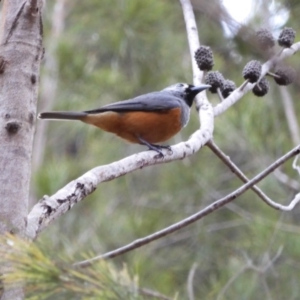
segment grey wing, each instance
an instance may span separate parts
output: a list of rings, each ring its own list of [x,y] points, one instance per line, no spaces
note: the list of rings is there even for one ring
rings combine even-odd
[[[162,111],[178,107],[182,105],[183,100],[177,97],[164,92],[153,92],[136,97],[132,99],[121,101],[106,105],[100,108],[92,110],[85,111],[85,113],[92,114],[109,111],[119,112],[134,111]]]

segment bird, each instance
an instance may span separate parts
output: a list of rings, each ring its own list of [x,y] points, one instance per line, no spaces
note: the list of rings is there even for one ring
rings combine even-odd
[[[202,85],[196,86],[185,83],[176,83],[161,90],[141,95],[128,100],[119,101],[101,107],[96,109],[83,111],[61,111],[41,112],[38,116],[39,119],[74,120],[78,120],[88,124],[93,125],[105,131],[112,133],[129,142],[147,146],[151,150],[156,151],[160,156],[164,156],[161,149],[166,148],[171,150],[170,146],[159,144],[167,141],[187,125],[190,115],[190,109],[197,94],[206,89],[210,88],[210,85]]]

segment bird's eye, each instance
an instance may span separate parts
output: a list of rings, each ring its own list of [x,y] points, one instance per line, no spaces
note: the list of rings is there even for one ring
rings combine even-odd
[[[180,87],[184,87],[184,84],[180,83],[176,86]]]

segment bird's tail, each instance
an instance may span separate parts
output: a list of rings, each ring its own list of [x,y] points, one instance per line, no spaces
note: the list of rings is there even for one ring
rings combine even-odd
[[[56,111],[58,112],[43,112],[38,115],[38,118],[41,119],[52,119],[69,120],[83,120],[87,115],[87,113],[83,112],[68,112],[60,111],[62,112]]]

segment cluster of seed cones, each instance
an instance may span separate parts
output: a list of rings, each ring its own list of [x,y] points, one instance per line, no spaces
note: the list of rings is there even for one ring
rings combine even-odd
[[[220,97],[227,98],[236,88],[236,84],[232,81],[224,78],[222,74],[218,71],[211,71],[214,64],[212,50],[207,46],[201,46],[195,53],[195,59],[200,70],[207,72],[205,79],[205,83],[211,85],[210,92],[215,93],[219,93]],[[256,60],[249,61],[244,68],[242,74],[246,82],[256,83],[252,91],[256,96],[261,97],[267,94],[269,90],[269,83],[266,77],[261,78],[262,66],[260,62]],[[272,76],[278,85],[287,85],[292,83],[296,76],[296,72],[290,67],[286,67],[282,68],[277,68],[275,73],[268,73],[267,75]],[[271,32],[266,29],[259,29],[256,33],[257,43],[261,49],[268,50],[275,46],[275,40]],[[278,40],[279,47],[288,48],[294,43],[296,32],[291,28],[284,28],[280,34]]]

